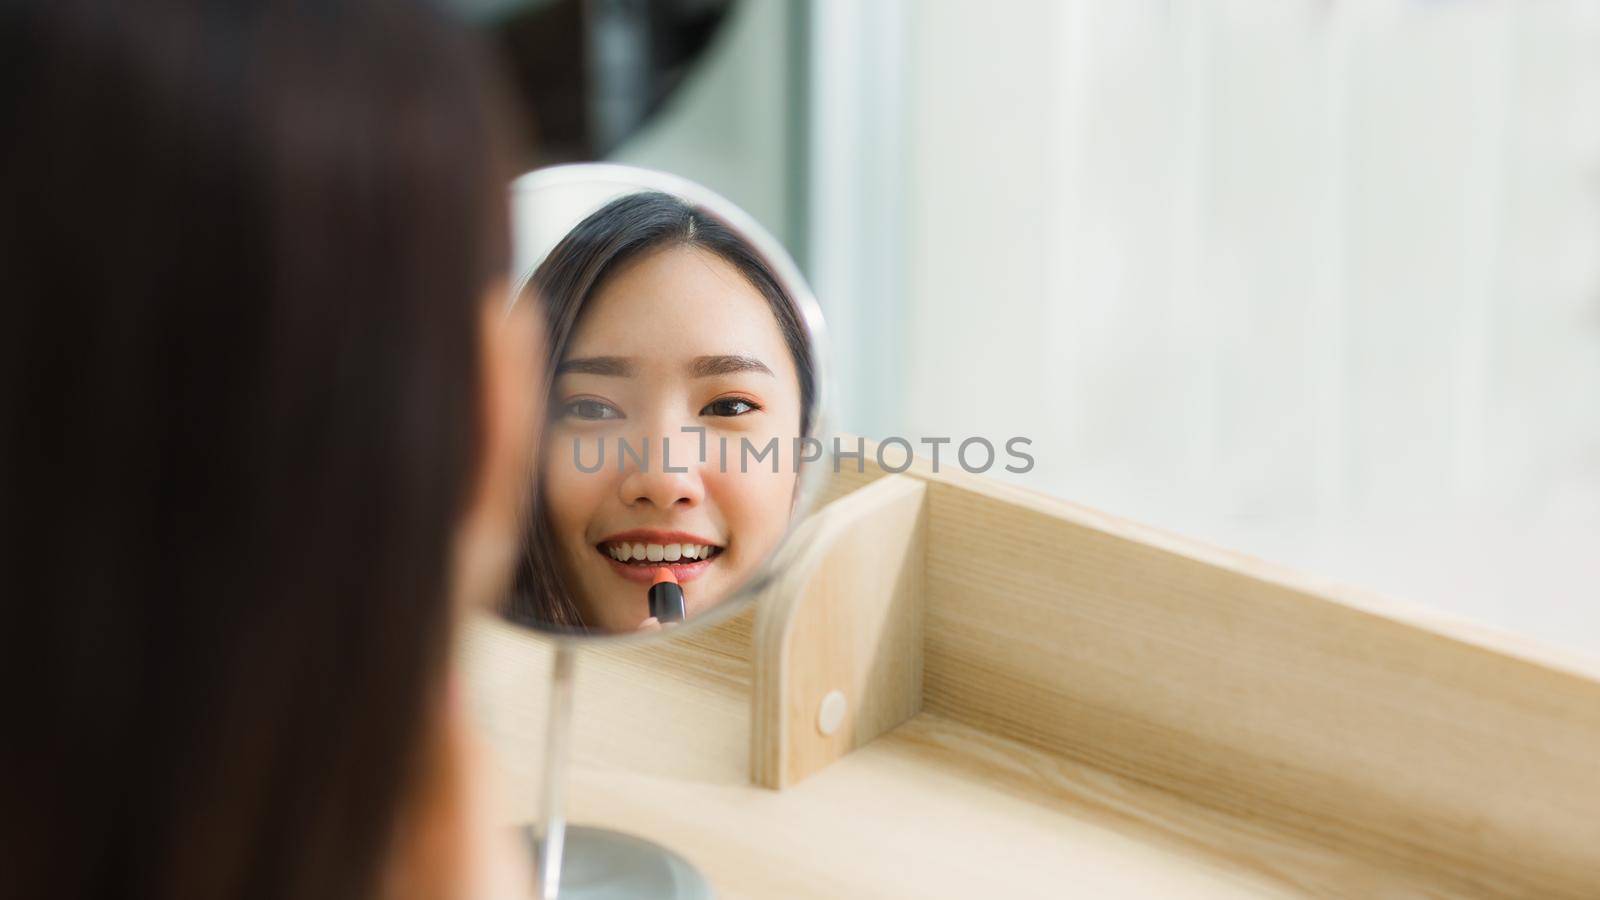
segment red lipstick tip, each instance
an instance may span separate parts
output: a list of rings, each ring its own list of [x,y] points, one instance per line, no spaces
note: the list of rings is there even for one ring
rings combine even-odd
[[[658,567],[653,574],[653,584],[667,583],[678,584],[676,577],[669,567]]]

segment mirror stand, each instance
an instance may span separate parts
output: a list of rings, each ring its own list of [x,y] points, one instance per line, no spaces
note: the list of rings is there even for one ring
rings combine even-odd
[[[572,743],[572,716],[576,646],[572,641],[557,641],[553,664],[541,801],[542,840],[531,825],[525,832],[537,860],[537,896],[543,900],[609,900],[644,896],[688,900],[709,900],[713,895],[708,881],[693,865],[669,849],[625,833],[585,826],[567,827],[565,811],[565,789]]]
[[[638,641],[683,635],[636,633],[649,617],[669,625],[654,601],[640,605],[646,581],[700,581],[697,613],[750,601],[772,553],[785,541],[818,482],[794,469],[780,473],[776,448],[792,438],[796,456],[811,460],[802,439],[813,440],[820,454],[825,379],[821,312],[800,271],[779,242],[746,213],[704,187],[671,175],[621,165],[584,163],[540,169],[520,177],[512,186],[515,284],[507,310],[525,299],[542,313],[552,380],[542,445],[561,446],[573,438],[573,466],[542,454],[532,476],[525,562],[538,577],[499,610],[509,624],[551,637],[554,654],[538,824],[521,832],[537,863],[537,894],[542,900],[625,897],[703,898],[713,895],[707,879],[677,853],[629,834],[567,825],[565,799],[573,749],[574,669],[579,639],[617,633]],[[765,407],[760,432],[740,433],[740,441],[771,437],[756,463],[772,454],[772,477],[728,479],[725,455],[716,465],[719,489],[687,510],[673,496],[640,504],[621,502],[622,479],[650,474],[648,433],[631,474],[619,455],[615,473],[583,467],[575,453],[593,407],[610,417],[667,423],[682,404],[659,402],[660,391],[628,391],[625,417],[622,399],[590,397],[597,374],[704,395],[688,410],[707,425]],[[691,483],[713,471],[702,441],[699,464],[671,467],[663,431],[660,469]],[[585,359],[650,360],[625,372],[562,364]],[[664,347],[659,337],[662,328],[693,338]],[[575,605],[587,606],[591,622],[570,621]],[[696,373],[709,364],[717,370],[715,383]],[[735,396],[741,392],[766,398],[759,404]],[[713,315],[717,328],[702,326]]]

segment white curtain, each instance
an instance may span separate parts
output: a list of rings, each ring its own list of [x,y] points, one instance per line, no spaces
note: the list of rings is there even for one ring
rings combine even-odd
[[[843,361],[845,426],[872,435],[1032,437],[1037,469],[1018,479],[1038,489],[1600,655],[1600,4],[1585,2],[1238,0],[1200,2],[920,0],[881,6],[820,1],[814,32],[811,261]]]

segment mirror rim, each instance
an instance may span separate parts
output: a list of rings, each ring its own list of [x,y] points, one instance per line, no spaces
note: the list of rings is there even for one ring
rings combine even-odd
[[[644,645],[706,630],[743,612],[781,571],[781,561],[795,558],[792,546],[801,523],[812,513],[820,494],[831,433],[832,387],[826,328],[821,309],[804,275],[780,241],[755,218],[727,198],[688,178],[657,170],[619,163],[584,162],[559,164],[535,169],[514,178],[510,185],[512,229],[516,228],[516,199],[545,190],[589,184],[603,184],[672,194],[719,218],[753,246],[773,268],[781,283],[788,289],[808,333],[816,373],[811,436],[823,444],[823,459],[805,466],[800,475],[795,505],[782,539],[753,574],[718,605],[676,627],[642,632],[565,632],[514,623],[495,611],[490,617],[512,629],[553,642],[578,646],[603,642],[612,646]],[[543,259],[531,261],[523,272],[512,272],[512,289],[506,305],[507,316],[516,305]]]

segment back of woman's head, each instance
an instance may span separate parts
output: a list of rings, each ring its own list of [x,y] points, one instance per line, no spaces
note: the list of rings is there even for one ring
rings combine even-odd
[[[204,3],[41,0],[0,10],[0,204],[0,447],[0,556],[7,579],[0,657],[8,711],[0,803],[0,865],[10,896],[353,897],[372,895],[407,786],[417,776],[450,639],[449,548],[477,448],[478,299],[505,262],[504,173],[483,59],[473,38],[419,5],[388,0]]]

